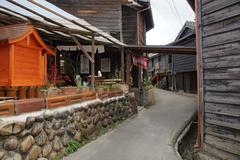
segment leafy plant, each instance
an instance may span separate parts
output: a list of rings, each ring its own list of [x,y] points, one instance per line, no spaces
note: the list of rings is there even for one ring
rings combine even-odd
[[[76,142],[78,141],[72,140],[68,143],[68,144],[65,151],[67,154],[70,154],[77,151],[77,150],[80,146],[80,143]]]

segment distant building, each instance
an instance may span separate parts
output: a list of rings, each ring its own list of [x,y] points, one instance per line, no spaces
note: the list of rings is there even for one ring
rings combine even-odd
[[[174,55],[173,53],[172,58],[172,82],[173,90],[179,91],[181,90],[188,93],[196,93],[197,91],[197,82],[196,61],[196,56],[194,55]],[[190,46],[195,47],[195,23],[190,21],[187,21],[178,35],[175,41],[169,45],[187,46]]]
[[[177,91],[182,91],[190,93],[196,93],[197,91],[197,85],[196,62],[196,56],[194,55],[181,55],[174,55],[174,53],[169,55],[165,54],[153,54],[150,58],[149,56],[148,67],[148,72],[149,78],[153,79],[153,82],[159,86],[160,88]],[[195,47],[195,23],[193,22],[187,21],[180,32],[179,33],[175,41],[167,45],[176,46],[186,46]]]

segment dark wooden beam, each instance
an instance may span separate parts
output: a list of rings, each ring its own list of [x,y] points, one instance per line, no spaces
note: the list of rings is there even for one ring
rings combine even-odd
[[[134,45],[130,45],[124,48],[131,50],[132,52],[143,53],[154,53],[171,54],[183,54],[196,55],[196,48],[194,47],[179,46],[175,46],[159,45],[150,45],[138,46]]]
[[[95,64],[93,63],[91,63],[91,86],[94,90],[94,88],[95,84],[94,86],[95,80]],[[96,37],[92,36],[92,59],[95,59],[95,38]]]
[[[77,45],[82,51],[85,55],[91,62],[92,63],[94,64],[95,62],[94,63],[94,58],[91,57],[84,48],[74,35],[73,35],[70,33],[69,33],[74,41]]]

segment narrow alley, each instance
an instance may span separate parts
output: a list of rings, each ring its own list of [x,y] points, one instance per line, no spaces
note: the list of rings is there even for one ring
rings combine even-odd
[[[192,116],[196,111],[196,102],[194,96],[186,96],[178,95],[174,93],[162,90],[156,89],[157,102],[155,106],[152,106],[152,108],[141,111],[137,117],[128,120],[124,122],[114,130],[100,137],[96,140],[87,145],[80,149],[76,152],[65,158],[65,160],[109,160],[173,160],[178,159],[177,155],[173,148],[173,139],[179,131]]]

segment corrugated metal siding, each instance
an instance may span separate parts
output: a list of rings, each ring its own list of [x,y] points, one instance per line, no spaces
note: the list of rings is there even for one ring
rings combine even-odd
[[[204,142],[205,146],[210,146],[208,149],[215,148],[224,153],[222,158],[227,159],[240,159],[240,26],[240,0],[201,0],[202,12],[202,30],[203,46],[202,50],[203,62],[204,94],[205,116],[205,123]]]

